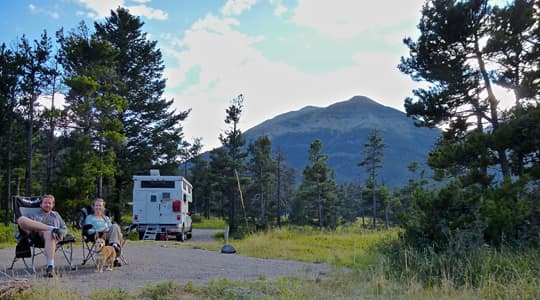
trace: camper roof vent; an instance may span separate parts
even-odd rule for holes
[[[158,169],[151,169],[150,171],[150,175],[153,176],[160,176],[160,173]]]

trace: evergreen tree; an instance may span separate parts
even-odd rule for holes
[[[405,100],[406,113],[415,117],[421,126],[444,126],[444,132],[437,146],[428,158],[428,164],[434,168],[438,177],[451,179],[439,192],[432,192],[421,186],[411,186],[403,203],[408,215],[402,222],[407,239],[417,246],[434,245],[439,249],[452,245],[453,241],[464,241],[465,247],[476,247],[483,242],[500,244],[503,237],[521,242],[535,235],[538,228],[538,203],[535,199],[538,189],[537,178],[538,129],[538,115],[536,105],[539,99],[539,26],[538,1],[513,0],[500,7],[491,7],[487,0],[468,1],[433,0],[425,2],[419,27],[421,34],[417,41],[406,39],[405,44],[410,48],[410,58],[403,58],[399,68],[416,80],[429,82],[430,88],[413,90],[415,98]],[[493,89],[494,83],[514,92],[515,106],[510,110],[502,111]],[[498,183],[492,180],[502,178]]]
[[[383,167],[382,161],[384,154],[383,150],[385,146],[383,141],[383,137],[378,129],[374,129],[372,133],[368,135],[368,142],[364,143],[364,148],[362,152],[364,156],[364,158],[358,165],[365,168],[368,174],[367,185],[371,189],[372,203],[372,217],[373,219],[372,226],[373,230],[376,226],[377,210],[377,184],[378,170]]]
[[[22,94],[21,104],[25,112],[26,124],[26,166],[25,191],[26,195],[32,195],[34,155],[36,146],[34,144],[34,129],[38,117],[36,112],[39,105],[37,101],[40,96],[45,93],[45,90],[51,80],[52,71],[49,67],[49,61],[51,58],[52,43],[46,32],[43,32],[39,40],[35,40],[32,44],[24,35],[20,40],[17,50],[22,60],[21,71],[22,69],[22,77],[20,82]]]
[[[538,14],[534,12],[534,2],[517,0],[502,8],[491,8],[488,0],[474,1],[460,1],[435,0],[427,1],[422,10],[422,17],[418,26],[421,34],[417,41],[408,38],[404,41],[410,50],[410,57],[401,59],[400,69],[415,80],[428,82],[431,86],[427,89],[417,89],[413,91],[415,98],[406,98],[405,105],[407,114],[416,118],[421,126],[445,126],[445,131],[440,143],[439,152],[429,163],[444,176],[462,176],[465,184],[478,183],[485,187],[489,185],[496,174],[488,174],[488,168],[498,164],[502,176],[508,179],[510,175],[507,150],[491,144],[491,133],[497,131],[503,119],[500,114],[499,101],[493,89],[494,83],[513,90],[517,105],[521,106],[522,101],[533,96],[536,92],[531,87],[531,74],[535,74],[538,64],[538,54],[534,50],[534,45],[538,43],[538,36],[534,34],[538,24]],[[470,146],[462,145],[467,142]]]
[[[16,148],[23,149],[24,145],[20,143],[21,139],[17,139],[17,128],[21,123],[20,121],[21,117],[17,109],[20,99],[20,90],[19,79],[22,75],[22,63],[20,55],[17,52],[7,48],[6,44],[3,43],[0,47],[0,137],[1,169],[5,170],[4,179],[4,190],[5,201],[0,201],[0,205],[5,202],[5,211],[4,222],[7,226],[11,217],[10,217],[12,176],[13,168],[15,168],[15,156],[21,152],[15,150]]]
[[[81,23],[77,30],[73,31],[66,36],[61,32],[57,33],[61,45],[60,60],[64,69],[64,81],[68,90],[65,100],[69,117],[67,126],[69,134],[64,143],[64,149],[61,154],[63,159],[59,164],[60,169],[56,193],[68,201],[73,200],[72,209],[76,209],[76,202],[98,196],[108,198],[113,194],[108,187],[107,193],[103,195],[103,181],[109,187],[114,185],[114,180],[118,170],[116,162],[117,151],[124,139],[122,132],[122,124],[119,116],[127,106],[126,100],[115,92],[120,81],[114,67],[118,52],[110,46],[109,42],[99,40],[91,34],[85,24]]]
[[[497,71],[493,73],[494,83],[512,91],[514,95],[516,109],[521,109],[524,100],[529,100],[534,99],[540,85],[539,83],[534,84],[534,78],[538,76],[538,62],[540,58],[539,48],[540,38],[538,35],[539,21],[537,8],[535,8],[535,1],[527,0],[515,0],[502,7],[495,6],[491,15],[491,32],[490,37],[485,47],[485,51],[491,61],[497,62]]]
[[[298,196],[300,201],[296,205],[305,203],[308,214],[308,219],[315,219],[320,229],[330,226],[335,227],[337,222],[334,217],[335,203],[335,194],[337,187],[334,178],[333,170],[329,169],[327,165],[328,156],[322,153],[323,143],[317,139],[310,146],[308,159],[310,164],[304,168],[302,182],[300,187]],[[302,213],[297,208],[296,213]],[[300,221],[303,217],[298,218]]]
[[[142,31],[143,23],[140,18],[132,15],[124,8],[119,8],[102,22],[95,22],[95,35],[98,40],[107,41],[117,53],[114,69],[119,81],[115,87],[116,94],[127,101],[127,106],[118,116],[122,126],[122,133],[127,141],[116,149],[119,167],[116,176],[116,192],[118,205],[122,206],[121,196],[129,197],[130,190],[126,188],[130,185],[132,174],[147,173],[150,168],[160,168],[163,174],[178,174],[181,157],[185,150],[187,144],[184,140],[181,122],[187,118],[189,111],[177,112],[172,108],[173,100],[166,100],[162,98],[166,80],[162,78],[164,66],[161,52],[157,47],[157,42],[147,40],[147,34]]]
[[[248,152],[251,158],[247,165],[248,173],[251,179],[251,184],[249,190],[251,199],[255,199],[254,206],[258,216],[258,223],[262,228],[266,229],[268,224],[268,219],[270,216],[270,212],[269,208],[275,204],[273,188],[274,178],[274,166],[275,164],[272,158],[272,150],[270,138],[267,136],[260,136],[254,143],[249,145]]]
[[[209,163],[200,152],[202,148],[201,139],[196,137],[189,150],[191,159],[189,161],[190,168],[187,176],[193,187],[194,192],[193,195],[193,210],[197,213],[202,213],[206,218],[210,218],[211,209],[210,198],[211,200],[212,191],[209,178]],[[188,161],[184,164],[188,165]]]
[[[240,182],[239,174],[242,174],[245,168],[245,160],[248,153],[241,148],[245,145],[245,141],[239,128],[238,125],[242,111],[244,98],[241,94],[232,100],[232,104],[226,109],[226,114],[225,123],[229,125],[229,129],[225,131],[225,134],[220,134],[219,138],[222,144],[223,152],[226,156],[222,156],[224,168],[222,169],[223,183],[222,189],[228,202],[228,221],[231,234],[237,234],[237,225],[236,220],[238,212],[238,200],[241,200],[242,194],[241,187],[246,181],[243,177]]]
[[[276,168],[275,173],[275,181],[276,191],[275,195],[276,201],[276,221],[279,228],[281,228],[282,222],[282,216],[289,210],[289,206],[290,200],[294,197],[294,193],[296,189],[296,172],[294,168],[288,167],[286,163],[286,159],[283,153],[279,149],[274,159]]]

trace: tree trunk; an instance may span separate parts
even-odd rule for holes
[[[389,227],[389,222],[388,218],[389,220],[388,213],[388,204],[385,204],[384,215],[385,213],[385,228],[388,229]]]
[[[13,208],[11,198],[12,197],[11,192],[12,163],[13,153],[12,149],[13,133],[13,111],[10,106],[8,113],[7,127],[8,125],[6,140],[7,138],[7,146],[6,144],[7,152],[7,161],[5,182],[6,184],[6,197],[5,214],[4,223],[7,227],[9,225],[9,221],[11,218],[11,212]]]
[[[482,58],[482,54],[480,50],[478,37],[475,36],[476,39],[475,44],[475,53],[479,66],[480,72],[482,76],[488,95],[488,101],[490,105],[490,122],[495,131],[499,127],[498,112],[497,113],[498,105],[498,101],[495,96],[488,73],[486,69],[484,59]],[[505,149],[497,149],[498,156],[502,174],[504,178],[508,178],[510,174],[509,173],[509,166],[507,157]]]
[[[373,220],[372,225],[372,229],[375,229],[376,227],[376,199],[375,190],[375,186],[373,183],[372,192],[372,203],[373,217],[372,215]]]
[[[281,160],[281,156],[282,155],[278,154],[277,159],[277,173],[276,178],[277,184],[276,182],[277,187],[276,198],[277,204],[276,219],[278,226],[279,229],[281,229],[281,189],[280,191],[281,185],[281,175],[280,168]]]

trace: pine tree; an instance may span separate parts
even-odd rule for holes
[[[125,8],[119,8],[102,22],[95,22],[95,26],[97,39],[109,42],[113,49],[118,53],[114,67],[119,80],[115,88],[116,94],[127,101],[127,108],[120,113],[119,118],[123,127],[122,132],[127,142],[117,149],[117,160],[119,167],[116,176],[116,202],[122,207],[122,195],[128,196],[130,191],[125,189],[131,181],[131,175],[139,173],[145,173],[152,168],[160,168],[163,174],[178,174],[181,157],[188,145],[184,140],[181,122],[187,118],[190,110],[177,113],[173,107],[173,100],[162,99],[166,80],[162,78],[164,66],[161,52],[157,47],[157,42],[148,40],[147,34],[142,31],[143,23],[140,18],[132,15]]]
[[[21,117],[17,109],[20,99],[20,90],[19,79],[22,75],[22,62],[21,57],[17,52],[7,48],[6,44],[3,43],[0,47],[0,133],[1,169],[5,170],[4,182],[5,210],[4,222],[7,227],[10,219],[11,195],[12,195],[11,186],[13,169],[16,167],[15,162],[15,156],[21,152],[15,150],[19,141],[16,139],[17,126],[20,122]],[[19,145],[21,150],[25,145]]]
[[[336,227],[336,220],[332,218],[335,208],[335,194],[337,187],[334,178],[334,174],[333,170],[329,169],[327,165],[328,156],[322,153],[323,144],[318,138],[310,144],[308,159],[309,165],[304,168],[302,181],[298,195],[300,202],[305,204],[308,212],[308,219],[316,219],[320,229],[330,226]],[[295,213],[301,213],[300,210]],[[297,218],[301,220],[302,217]]]
[[[20,40],[17,49],[22,61],[21,70],[22,68],[22,78],[20,82],[22,94],[21,103],[25,111],[27,128],[26,129],[26,166],[25,191],[26,195],[32,195],[33,181],[33,170],[35,146],[34,143],[34,129],[37,120],[36,115],[36,111],[39,104],[37,101],[39,96],[43,95],[51,79],[52,70],[49,67],[49,61],[51,58],[52,41],[44,31],[39,40],[35,40],[32,44],[24,35]]]
[[[65,199],[83,200],[93,198],[97,196],[107,198],[111,196],[110,188],[105,196],[103,192],[103,181],[111,186],[118,171],[116,162],[117,150],[124,139],[122,132],[122,125],[119,116],[127,106],[126,100],[115,92],[119,79],[114,67],[118,53],[108,42],[99,40],[91,34],[85,24],[81,23],[77,29],[66,35],[61,32],[57,33],[61,48],[59,57],[64,71],[64,82],[68,90],[65,100],[69,118],[66,130],[69,134],[64,142],[63,158],[59,165],[60,170],[57,185],[57,194]]]
[[[226,156],[222,156],[224,168],[222,169],[223,183],[222,189],[228,202],[228,216],[229,228],[232,235],[237,233],[237,225],[236,221],[238,212],[237,211],[239,201],[242,196],[241,186],[246,182],[245,178],[240,179],[239,174],[242,174],[245,168],[245,160],[248,153],[241,148],[245,145],[245,141],[239,128],[238,125],[242,111],[244,98],[242,94],[232,100],[232,104],[226,109],[226,114],[225,123],[229,125],[229,129],[225,131],[225,134],[220,134],[219,138],[222,144],[223,152]]]
[[[269,208],[275,204],[273,189],[274,175],[274,166],[275,164],[272,158],[272,150],[270,138],[267,136],[260,136],[254,143],[249,145],[248,152],[251,158],[247,166],[248,171],[251,178],[250,192],[251,198],[258,202],[258,222],[263,228],[267,228],[270,212]]]
[[[368,142],[364,143],[364,148],[362,151],[364,158],[358,165],[365,168],[368,174],[367,185],[371,189],[372,201],[372,219],[373,217],[372,228],[375,229],[376,227],[377,209],[377,184],[378,170],[383,167],[382,160],[384,156],[383,150],[385,146],[383,140],[380,130],[374,129],[372,133],[368,135]]]

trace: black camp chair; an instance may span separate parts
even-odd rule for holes
[[[40,211],[42,198],[41,196],[33,197],[14,196],[12,197],[14,212],[14,232],[17,239],[16,251],[15,256],[9,269],[12,270],[17,260],[21,259],[29,273],[35,273],[35,257],[41,254],[45,254],[44,245],[44,240],[35,232],[28,234],[19,228],[16,221],[20,216],[29,216]],[[73,264],[73,243],[75,242],[75,238],[73,234],[68,233],[62,240],[57,242],[56,247],[56,253],[61,252],[63,255],[71,270],[75,270],[76,268]]]
[[[85,265],[89,260],[95,261],[96,248],[95,241],[95,234],[90,234],[89,232],[94,226],[90,224],[83,224],[87,216],[93,213],[93,209],[91,206],[87,206],[80,209],[79,214],[79,219],[77,224],[82,231],[82,236],[81,236],[83,252],[83,260],[81,265]],[[127,266],[128,262],[124,255],[125,248],[125,244],[127,239],[125,234],[123,234],[123,242],[121,246],[121,251],[119,257],[123,264]],[[110,210],[106,208],[105,213],[106,216],[110,217]],[[100,236],[104,233],[98,233]]]

